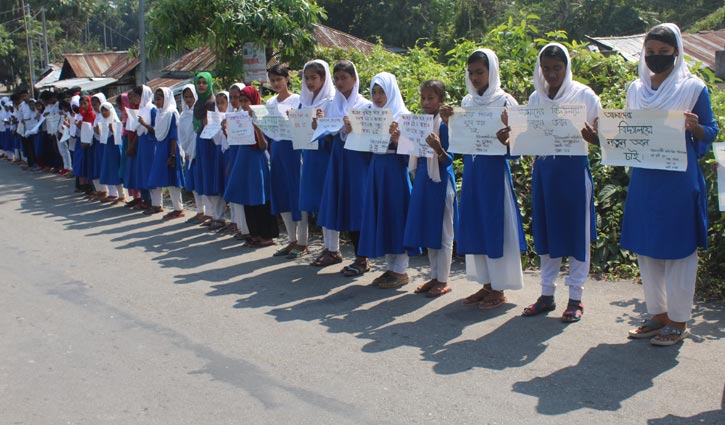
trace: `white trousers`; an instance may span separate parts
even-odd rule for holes
[[[698,262],[697,250],[690,255],[682,259],[665,260],[639,255],[638,260],[643,286],[647,311],[652,315],[667,313],[670,320],[677,322],[686,322],[690,319],[694,296]]]
[[[505,199],[504,204],[503,255],[499,258],[491,258],[486,255],[465,255],[467,279],[482,284],[490,283],[493,289],[501,291],[506,290],[519,290],[523,288],[523,276],[519,240],[519,230],[513,196],[507,175],[504,174]]]
[[[453,248],[454,234],[454,214],[453,207],[456,193],[449,179],[447,186],[442,226],[441,249],[436,249],[428,248],[428,255],[431,271],[431,278],[443,283],[448,281],[450,273]]]
[[[324,246],[327,249],[332,252],[338,252],[340,249],[340,235],[339,231],[328,229],[323,227],[322,229]]]
[[[163,195],[162,188],[154,188],[149,190],[151,199],[151,205],[155,207],[161,207],[163,202]]]
[[[72,168],[71,156],[69,148],[67,141],[62,142],[57,137],[57,143],[58,149],[63,161],[63,168],[67,170]]]
[[[193,191],[193,194],[196,208],[196,212],[197,214],[202,213],[200,214],[205,214],[205,205],[201,195],[200,195],[195,191]]]
[[[308,219],[308,213],[304,211],[301,211],[301,221],[293,221],[291,212],[285,212],[280,214],[283,220],[288,237],[288,242],[292,242],[294,241],[299,245],[305,246],[308,245],[309,228]]]
[[[215,220],[222,220],[223,218],[225,206],[226,205],[224,199],[220,196],[213,196],[203,195],[203,200],[207,214],[211,216]]]
[[[402,274],[407,272],[409,262],[409,258],[407,252],[402,254],[387,254],[385,255],[387,270],[397,273]]]
[[[125,198],[125,194],[122,183],[118,185],[109,185],[107,186],[108,190],[108,196],[111,197],[116,197]]]
[[[108,190],[107,186],[100,183],[100,179],[93,179],[92,182],[94,187],[97,192],[107,192]]]
[[[231,221],[236,224],[239,231],[244,235],[249,234],[249,230],[246,219],[245,211],[243,205],[234,203],[230,203],[230,211]]]
[[[590,246],[591,240],[590,235],[591,231],[590,220],[590,208],[592,192],[592,183],[586,174],[584,177],[585,181],[586,195],[585,199],[586,205],[585,212],[585,244],[586,248],[585,261],[581,261],[569,256],[569,274],[566,278],[565,285],[569,287],[569,298],[575,300],[581,300],[583,293],[583,286],[587,279],[590,268]],[[547,255],[540,255],[541,269],[541,275],[542,295],[551,296],[555,295],[556,285],[555,280],[559,274],[562,258],[552,258]]]
[[[183,204],[181,191],[179,187],[168,187],[172,208],[176,211],[181,211],[183,208]],[[155,188],[150,190],[151,200],[152,206],[163,207],[163,188]]]

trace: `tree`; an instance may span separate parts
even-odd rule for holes
[[[244,73],[241,51],[244,44],[250,42],[262,44],[271,49],[273,54],[279,54],[287,60],[303,57],[312,50],[314,43],[312,36],[313,26],[324,15],[324,10],[313,1],[299,0],[159,0],[152,7],[147,18],[151,56],[166,56],[206,44],[212,47],[217,56],[216,73],[226,83],[240,80]]]

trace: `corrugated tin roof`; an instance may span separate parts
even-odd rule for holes
[[[135,69],[140,63],[140,58],[133,58],[128,55],[124,55],[126,56],[121,58],[110,66],[104,73],[104,77],[108,77],[113,78],[120,79],[127,74]]]
[[[319,24],[315,24],[314,37],[321,46],[330,48],[349,49],[355,49],[365,53],[371,53],[373,49],[374,44],[356,37],[344,32]]]
[[[37,82],[34,87],[36,88],[40,88],[49,86],[53,83],[59,80],[61,72],[61,67],[51,63],[49,67],[50,71],[46,73],[42,79]]]
[[[189,52],[167,66],[163,68],[163,71],[170,72],[187,72],[210,71],[214,69],[216,60],[216,56],[209,46],[203,46]]]
[[[103,77],[105,72],[114,64],[127,57],[128,52],[122,52],[77,53],[69,54],[64,55],[64,62],[61,74],[61,79],[72,78],[84,78]]]
[[[104,87],[117,81],[116,79],[112,78],[71,78],[57,81],[41,86],[36,85],[37,88],[48,87],[54,87],[60,89],[68,89],[74,87],[81,87],[82,90],[87,90],[89,91]]]
[[[167,78],[161,77],[149,81],[145,84],[148,86],[154,91],[159,88],[164,87],[171,88],[175,92],[183,87],[183,86],[192,82],[192,78]]]
[[[644,40],[645,34],[637,34],[637,35],[610,37],[595,37],[587,36],[588,38],[605,47],[620,54],[624,59],[630,62],[638,62]]]

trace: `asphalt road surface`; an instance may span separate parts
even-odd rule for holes
[[[368,285],[379,270],[356,279],[342,277],[338,265],[319,270],[308,265],[311,258],[290,261],[271,257],[274,247],[251,251],[229,237],[212,234],[178,220],[170,223],[119,207],[107,207],[79,199],[67,178],[24,171],[1,160],[0,173],[0,425],[81,424],[437,424],[724,424],[725,344],[724,305],[697,303],[690,327],[693,335],[679,347],[663,348],[625,338],[628,330],[644,316],[642,288],[633,282],[587,282],[584,295],[585,313],[582,322],[565,326],[559,319],[562,307],[545,317],[521,318],[521,308],[536,299],[539,290],[535,272],[525,274],[525,290],[508,293],[508,304],[489,312],[462,306],[459,300],[479,288],[466,280],[461,262],[454,265],[453,292],[433,301],[412,292],[427,277],[427,258],[411,259],[412,283],[398,290],[382,290]],[[566,302],[566,287],[559,287],[559,303]],[[318,233],[311,249],[321,250]]]

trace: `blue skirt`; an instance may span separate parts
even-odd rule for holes
[[[121,161],[121,147],[112,143],[112,138],[109,138],[109,143],[103,145],[103,156],[100,177],[100,183],[108,185],[117,185],[121,183],[119,169]]]
[[[224,193],[224,199],[229,202],[247,206],[262,205],[266,204],[269,200],[270,185],[269,182],[270,176],[269,165],[265,151],[259,149],[254,145],[246,145],[244,146],[238,146],[232,168],[230,172],[229,181]]]
[[[128,135],[122,137],[122,141],[120,161],[119,168],[119,177],[121,181],[125,183],[126,164],[128,160],[127,154],[128,144]]]
[[[411,184],[407,169],[407,157],[391,153],[372,155],[365,191],[365,195],[362,214],[362,222],[358,252],[359,256],[372,257],[380,257],[386,254],[401,254],[405,252],[404,243],[404,236],[405,224],[410,200]]]
[[[155,187],[149,186],[149,178],[156,148],[156,138],[148,133],[138,136],[137,147],[137,152],[135,160],[135,178],[136,178],[135,182],[138,189],[150,189]]]
[[[80,177],[85,177],[85,155],[84,153],[85,149],[83,149],[79,138],[75,139],[69,139],[69,143],[73,141],[71,140],[75,140],[72,162],[73,175]]]
[[[165,140],[157,143],[148,180],[148,188],[183,187],[183,174],[181,157],[178,145],[176,146],[175,157],[175,167],[169,167],[168,162],[171,147],[169,137]]]
[[[197,133],[196,144],[196,155],[192,163],[192,169],[193,187],[199,195],[216,196],[220,196],[224,194],[225,173],[224,166],[224,159],[221,151],[221,147],[216,145],[211,139],[200,139],[200,133]]]
[[[457,245],[456,250],[458,254],[486,255],[490,258],[499,258],[503,256],[505,212],[504,206],[506,193],[504,183],[509,185],[516,210],[516,218],[519,230],[519,245],[521,251],[526,251],[526,246],[520,214],[513,187],[509,165],[506,156],[470,155],[465,155],[463,177],[459,212],[460,218],[455,232]]]
[[[316,150],[303,150],[302,157],[302,169],[300,183],[300,191],[299,210],[315,213],[319,211],[322,195],[322,190],[329,161],[330,155],[329,142],[324,138],[319,140],[319,148]]]
[[[100,141],[94,139],[93,144],[94,148],[93,171],[93,179],[99,179],[101,175],[101,170],[103,162],[103,157],[106,145],[100,143]]]
[[[340,138],[338,133],[333,139],[330,158],[322,192],[318,224],[326,228],[341,231],[357,231],[361,230],[364,191],[372,154],[367,152],[361,152],[344,149],[344,143]]]
[[[293,220],[297,221],[301,220],[301,214],[299,206],[300,195],[301,165],[301,151],[293,149],[292,141],[287,140],[269,140],[271,151],[270,159],[271,165],[270,176],[271,194],[270,192],[271,208],[271,213],[274,215],[286,212],[291,212]]]
[[[596,215],[593,198],[587,203],[586,183],[584,179],[592,180],[587,156],[548,156],[546,157],[537,157],[534,163],[532,182],[532,226],[536,251],[540,255],[546,254],[553,258],[570,256],[582,262],[590,248],[586,243],[586,213],[589,208],[590,222],[590,241],[596,240]]]

